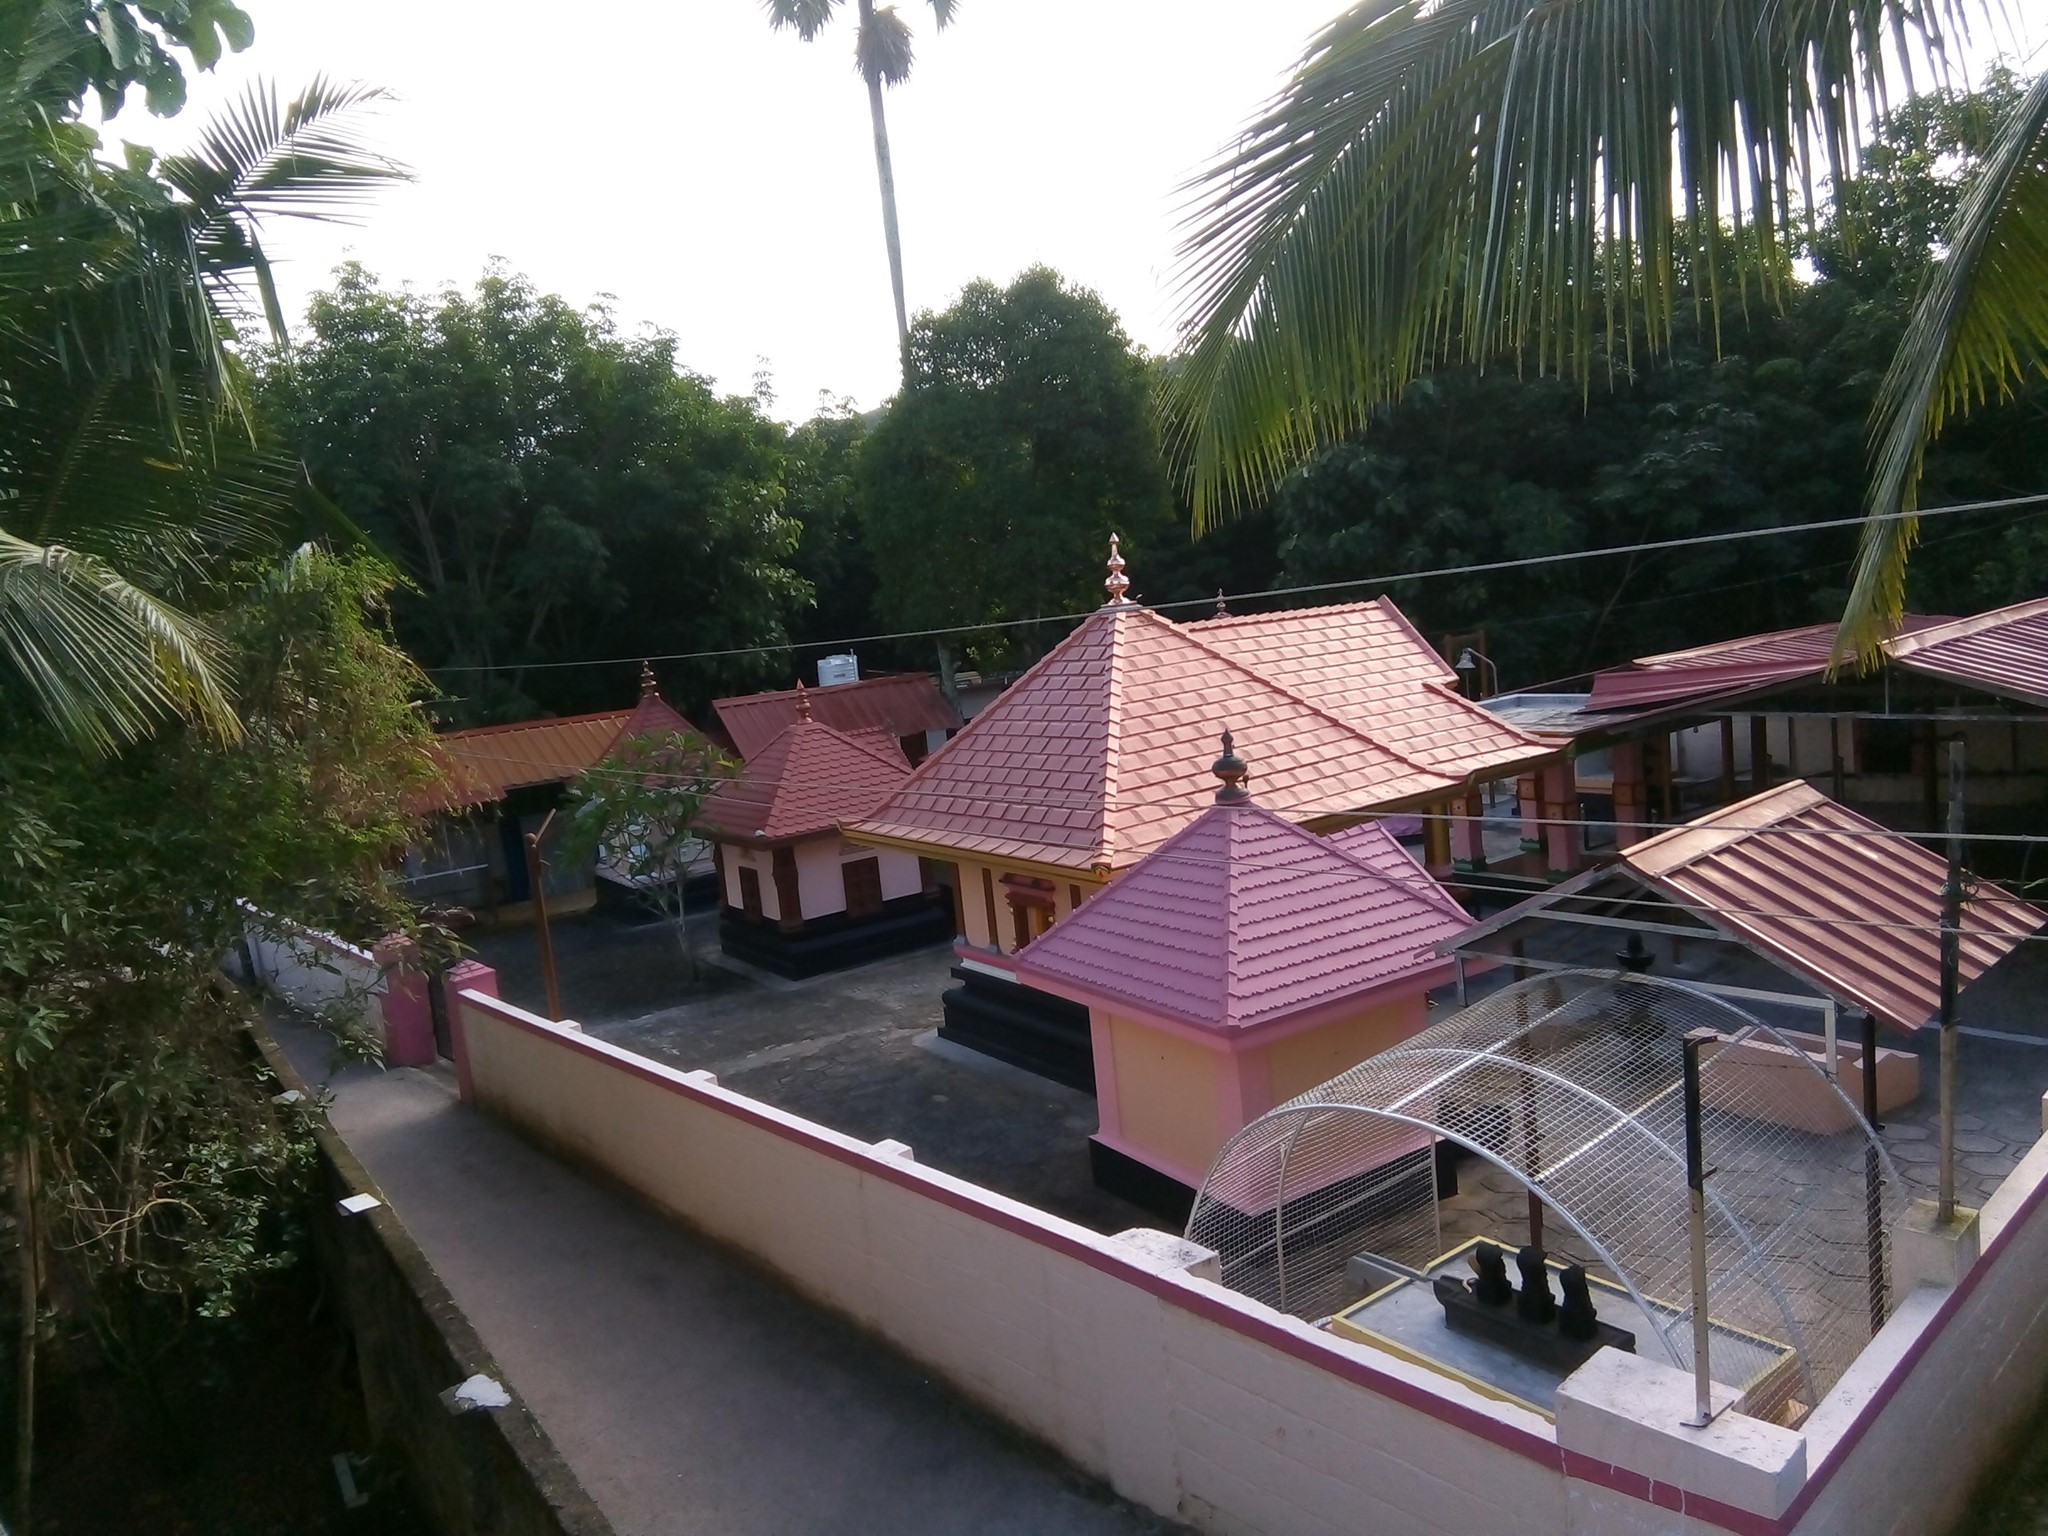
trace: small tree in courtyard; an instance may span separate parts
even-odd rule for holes
[[[733,775],[739,765],[704,738],[690,731],[670,730],[634,736],[618,744],[604,760],[585,771],[571,786],[569,815],[561,846],[566,857],[594,857],[629,880],[640,898],[670,922],[689,974],[696,974],[686,926],[685,891],[691,867],[705,856],[707,845],[694,831],[710,793]]]

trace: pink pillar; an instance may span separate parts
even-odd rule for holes
[[[463,1007],[459,995],[465,991],[476,991],[494,998],[499,997],[498,980],[494,969],[475,960],[465,960],[447,970],[444,977],[444,995],[448,1011],[452,1050],[457,1072],[460,1098],[465,1102],[474,1102],[474,1091],[467,1049]]]
[[[1563,879],[1578,871],[1583,863],[1579,819],[1579,809],[1572,764],[1567,760],[1548,764],[1541,769],[1541,814],[1544,821],[1543,838],[1546,854],[1546,873],[1552,879]]]
[[[418,944],[402,935],[390,935],[373,947],[373,956],[383,973],[384,991],[381,1003],[384,1062],[391,1066],[421,1066],[433,1063],[436,1054],[427,976],[418,963]]]
[[[1648,786],[1643,742],[1632,739],[1617,743],[1611,748],[1613,817],[1616,823],[1615,838],[1617,848],[1625,848],[1643,839],[1648,819]]]
[[[1468,872],[1484,870],[1486,865],[1483,835],[1484,798],[1480,790],[1472,789],[1465,793],[1458,811],[1451,820],[1451,850],[1455,869]]]
[[[1516,781],[1517,809],[1522,821],[1521,846],[1524,852],[1540,852],[1544,846],[1540,818],[1539,776],[1535,772],[1519,775]]]

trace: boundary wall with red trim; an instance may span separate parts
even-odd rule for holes
[[[309,1013],[328,1015],[338,1009],[366,1027],[382,1029],[382,997],[385,987],[383,969],[371,953],[334,935],[252,912],[247,931],[248,958],[256,970],[252,980]]]
[[[1918,1290],[1808,1422],[1799,1455],[1762,1479],[1744,1462],[1743,1425],[1797,1439],[1730,1414],[1717,1421],[1718,1448],[1656,1418],[1582,1445],[1562,1444],[1550,1421],[1276,1312],[1203,1277],[1204,1253],[1159,1232],[1103,1236],[917,1162],[900,1143],[864,1143],[668,1067],[467,989],[452,1012],[463,1097],[777,1272],[804,1296],[847,1315],[1137,1503],[1210,1532],[1327,1536],[1364,1531],[1472,1536],[1595,1536],[1732,1531],[1749,1536],[1939,1532],[2032,1406],[2048,1368],[2041,1276],[2048,1261],[2048,1139],[2036,1147],[1985,1213],[1985,1255],[1960,1287]]]

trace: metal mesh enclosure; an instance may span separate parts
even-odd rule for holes
[[[1304,1319],[1322,1319],[1363,1294],[1353,1258],[1377,1259],[1421,1271],[1446,1248],[1432,1156],[1437,1137],[1457,1143],[1542,1201],[1547,1248],[1622,1286],[1658,1325],[1637,1349],[1690,1370],[1693,1348],[1682,1069],[1684,1035],[1706,1027],[1719,1037],[1702,1048],[1701,1092],[1707,1192],[1708,1312],[1716,1331],[1709,1358],[1716,1379],[1743,1390],[1747,1412],[1794,1419],[1833,1384],[1891,1310],[1886,1236],[1906,1200],[1896,1169],[1851,1102],[1807,1053],[1738,1008],[1673,981],[1614,972],[1558,971],[1515,983],[1262,1116],[1224,1146],[1197,1196],[1187,1236],[1220,1253],[1225,1284]],[[1464,1211],[1464,1225],[1485,1227],[1487,1213]],[[1519,1243],[1521,1234],[1477,1232]]]

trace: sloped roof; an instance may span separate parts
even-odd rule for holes
[[[1498,762],[1491,753],[1457,767],[1436,751],[1427,762],[1390,744],[1361,706],[1340,714],[1304,687],[1297,690],[1208,642],[1211,626],[1181,626],[1133,603],[1098,609],[934,755],[857,831],[891,839],[1068,868],[1127,867],[1212,803],[1206,773],[1218,731],[1229,726],[1255,755],[1258,793],[1264,806],[1302,819],[1454,792],[1473,769]],[[1517,759],[1535,759],[1553,749],[1495,724],[1517,747]],[[1412,744],[1423,732],[1395,722],[1388,733]],[[1439,696],[1425,685],[1410,685],[1430,709]]]
[[[1837,632],[1835,623],[1823,623],[1747,636],[1643,658],[1595,674],[1585,711],[1594,714],[1637,710],[1654,705],[1744,693],[1821,674],[1828,663]],[[1906,634],[1949,622],[1939,618],[1910,615],[1903,621]]]
[[[806,690],[813,718],[842,731],[879,731],[898,737],[958,728],[963,722],[945,699],[930,673],[881,676]],[[798,717],[796,689],[723,698],[713,702],[720,719],[742,757],[749,760]]]
[[[1667,898],[1832,994],[1906,1030],[1924,1025],[1939,1007],[1939,928],[1946,861],[1935,852],[1838,804],[1803,782],[1795,781],[1708,814],[1704,825],[1678,826],[1624,850],[1619,862]],[[2048,921],[2048,914],[1987,884],[1965,900],[1960,979],[1966,986]]]
[[[447,792],[419,810],[453,809],[496,801],[517,788],[569,780],[600,760],[618,738],[632,712],[614,711],[481,727],[440,733],[434,749],[447,766]]]
[[[696,735],[696,729],[688,720],[675,710],[653,688],[645,688],[635,708],[626,715],[613,743],[640,736],[682,732]]]
[[[1885,650],[1901,667],[2048,709],[2048,598],[2019,603],[1962,619],[1926,622],[1887,642]]]
[[[1352,1003],[1368,994],[1445,968],[1433,948],[1469,926],[1466,913],[1380,826],[1350,829],[1342,846],[1255,805],[1215,805],[1013,957],[1019,979],[1035,987],[1107,1009],[1129,1006],[1213,1031],[1239,1031]]]
[[[868,815],[910,775],[910,766],[893,739],[872,732],[846,733],[815,719],[797,719],[761,748],[736,778],[720,786],[707,799],[698,823],[703,829],[729,838],[770,841],[817,835]]]

